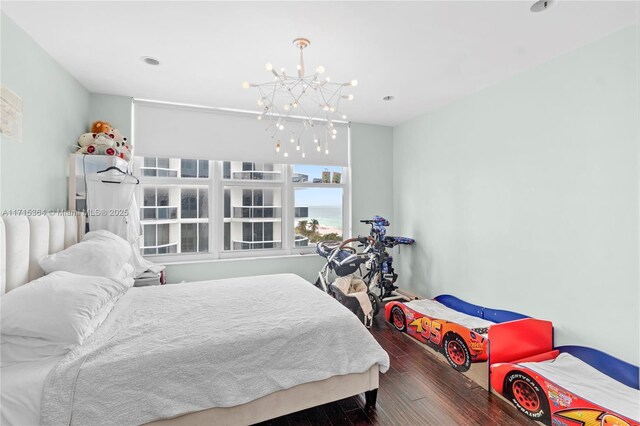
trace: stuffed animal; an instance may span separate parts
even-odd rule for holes
[[[79,148],[76,153],[80,154],[95,155],[100,155],[117,156],[117,150],[113,147],[95,144],[90,144]]]
[[[95,144],[106,147],[113,147],[115,144],[112,135],[111,135],[104,133],[98,133],[95,138],[94,141]]]
[[[118,142],[125,143],[127,142],[127,138],[122,135],[118,129],[112,129],[112,131],[111,133],[113,136],[114,141]]]
[[[91,132],[94,133],[104,133],[109,134],[113,132],[113,128],[110,123],[102,121],[96,121],[92,124],[91,128]]]
[[[97,149],[96,145],[92,144],[86,144],[88,145],[80,146],[76,152],[76,154],[97,154]]]
[[[88,146],[92,144],[97,145],[110,146],[114,146],[113,135],[109,135],[104,133],[85,133],[79,137],[77,142],[80,147],[84,147]]]
[[[86,147],[94,143],[95,137],[98,135],[95,133],[84,133],[78,138],[77,142],[78,146],[82,147]]]
[[[126,145],[122,144],[123,145],[117,146],[115,148],[116,152],[116,156],[117,156],[123,159],[128,162],[131,158],[131,153],[129,149]]]
[[[79,147],[75,153],[82,154],[116,156],[130,162],[132,155],[132,148],[126,137],[120,133],[118,129],[113,129],[108,122],[97,121],[92,124],[92,132],[84,134],[79,137],[77,142]]]
[[[115,144],[112,137],[103,133],[85,133],[79,137],[78,142],[79,147],[76,152],[80,154],[103,155],[115,155],[115,151],[113,148]],[[111,148],[113,153],[111,154],[106,154],[107,149]]]
[[[126,161],[130,161],[131,157],[131,153],[132,149],[126,138],[120,133],[118,129],[113,129],[111,136],[113,136],[113,142],[114,140],[115,147],[118,152],[117,156],[118,156]]]

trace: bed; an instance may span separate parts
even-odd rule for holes
[[[505,397],[525,415],[548,425],[576,425],[637,426],[640,422],[640,393],[638,379],[638,367],[627,363],[595,349],[578,346],[560,346],[551,351],[513,362],[492,364],[491,368],[493,372],[491,382],[494,390]]]
[[[389,357],[351,312],[301,278],[290,274],[129,289],[120,297],[100,327],[83,343],[61,358],[46,359],[2,368],[2,424],[49,423],[86,424],[109,415],[109,423],[192,424],[251,424],[362,393],[368,405],[374,405],[379,382],[378,374],[389,368]],[[0,282],[2,295],[44,275],[37,260],[50,253],[56,253],[78,242],[82,235],[82,217],[61,215],[57,216],[11,216],[0,219]]]
[[[488,366],[496,362],[506,362],[549,351],[553,346],[553,328],[551,322],[532,318],[513,312],[483,307],[466,302],[452,295],[441,295],[431,299],[422,299],[405,302],[390,302],[385,307],[386,319],[399,331],[404,332],[429,348],[444,355],[446,362],[458,371],[462,372],[488,390],[490,389],[489,381],[491,372]],[[486,363],[485,367],[469,371],[475,363]]]

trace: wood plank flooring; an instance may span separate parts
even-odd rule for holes
[[[381,375],[376,409],[364,409],[364,394],[309,409],[261,423],[260,426],[305,426],[318,425],[341,426],[381,425],[437,425],[444,426],[467,425],[537,425],[516,410],[512,405],[482,389],[479,385],[442,362],[425,349],[411,341],[410,337],[396,331],[385,320],[382,313],[375,320],[371,330],[372,334],[384,349],[389,353],[391,364],[389,371]]]

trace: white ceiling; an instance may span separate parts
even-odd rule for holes
[[[313,44],[304,52],[308,70],[323,64],[334,81],[358,80],[359,84],[353,91],[356,100],[343,109],[352,121],[390,125],[395,125],[521,72],[638,21],[640,7],[637,1],[560,1],[548,11],[536,14],[529,12],[530,1],[515,1],[346,2],[164,2],[148,1],[2,2],[2,9],[91,92],[124,95],[148,99],[252,110],[257,109],[255,91],[241,89],[242,81],[263,82],[271,78],[264,68],[266,61],[293,71],[297,62],[297,52],[290,42],[296,37],[308,37]],[[158,67],[147,66],[139,58],[146,55],[157,57],[163,63]],[[380,100],[386,94],[396,96],[392,103]]]

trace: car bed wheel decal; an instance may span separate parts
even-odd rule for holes
[[[390,319],[391,319],[395,328],[399,331],[404,331],[406,328],[406,320],[405,315],[402,309],[398,306],[394,306],[391,311]]]
[[[462,347],[458,342],[454,341],[450,341],[447,346],[447,350],[451,358],[456,364],[461,365],[466,361],[466,357]]]
[[[515,405],[519,410],[530,418],[539,421],[548,425],[551,424],[550,409],[548,400],[545,393],[540,386],[537,381],[523,371],[515,370],[510,372],[505,376],[503,388],[503,395]]]
[[[447,333],[444,338],[442,350],[448,363],[455,369],[461,372],[468,371],[471,365],[471,356],[467,345],[460,335],[453,333]]]
[[[516,380],[513,384],[513,392],[514,396],[519,403],[524,407],[529,410],[535,412],[540,408],[540,401],[537,394],[533,388],[530,384],[522,380]]]
[[[394,316],[394,323],[398,328],[402,328],[404,324],[403,323],[403,319],[397,310],[394,312],[393,318]]]

